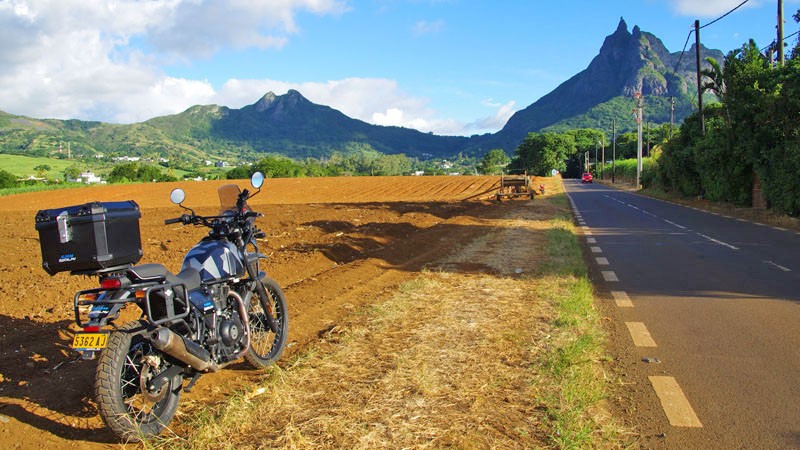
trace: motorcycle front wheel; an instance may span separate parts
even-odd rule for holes
[[[160,434],[173,418],[177,410],[181,391],[182,380],[181,376],[174,377],[157,392],[149,392],[143,387],[154,376],[169,367],[170,363],[165,358],[142,334],[135,332],[144,328],[144,322],[139,321],[126,324],[111,334],[106,348],[101,352],[96,372],[95,394],[101,418],[116,435],[128,442],[137,442]]]
[[[250,348],[245,355],[246,361],[255,368],[265,368],[278,360],[286,344],[288,335],[288,315],[285,295],[276,280],[267,277],[260,281],[263,285],[266,298],[261,297],[256,289],[250,302],[248,312],[250,327]],[[273,317],[277,328],[277,332],[273,331],[270,327],[267,319],[268,315]]]

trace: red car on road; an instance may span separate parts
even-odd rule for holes
[[[582,183],[592,183],[593,181],[593,177],[591,173],[589,172],[584,172],[582,176]]]

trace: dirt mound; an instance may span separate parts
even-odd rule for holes
[[[270,256],[267,272],[284,287],[288,297],[291,328],[287,356],[303,348],[355,309],[385,297],[402,282],[477,237],[491,231],[485,219],[501,217],[526,199],[499,204],[487,200],[497,191],[498,177],[367,177],[350,178],[270,179],[250,204],[265,215],[258,224],[268,235],[260,250]],[[160,262],[177,272],[184,254],[206,233],[203,229],[163,224],[164,219],[180,215],[180,209],[168,202],[169,190],[179,186],[187,192],[186,204],[201,213],[213,213],[218,203],[216,189],[226,181],[107,186],[34,193],[0,198],[0,236],[6,244],[0,248],[0,385],[0,440],[6,448],[64,448],[71,444],[86,448],[106,448],[118,441],[103,427],[91,398],[94,366],[93,361],[78,361],[69,347],[74,330],[72,296],[76,290],[95,286],[97,279],[59,274],[51,278],[41,268],[39,244],[33,221],[36,210],[96,201],[135,200],[143,210],[140,225],[144,255],[142,262]],[[195,391],[183,397],[181,409],[191,409],[221,397],[256,374],[239,364],[228,370],[202,377]],[[442,268],[453,271],[480,270],[482,261],[466,261]],[[535,180],[547,185],[548,192],[556,192],[556,179]]]

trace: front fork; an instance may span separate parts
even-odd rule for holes
[[[267,318],[267,323],[269,327],[272,332],[277,334],[279,330],[277,322],[274,316],[274,312],[271,304],[268,299],[270,298],[263,284],[259,278],[255,282],[255,290],[258,295],[260,299],[263,299],[262,306],[265,311]]]
[[[266,259],[266,256],[257,252],[257,247],[253,244],[256,248],[256,252],[250,253],[244,252],[247,258],[248,262],[246,266],[249,277],[255,284],[255,291],[263,301],[262,306],[265,311],[267,318],[267,323],[271,331],[277,334],[279,329],[271,303],[269,301],[269,296],[261,280],[267,275],[258,271],[258,259]]]

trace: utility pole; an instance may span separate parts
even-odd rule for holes
[[[604,167],[605,161],[605,135],[603,132],[601,142],[602,147],[602,151],[601,172],[601,180],[604,180],[604,175],[605,171]]]
[[[637,140],[637,166],[636,185],[636,189],[640,189],[640,184],[642,168],[642,121],[643,113],[642,111],[643,107],[642,94],[637,91],[634,95],[637,102],[635,113],[637,124],[637,129],[638,133]]]
[[[587,151],[585,151],[585,159],[584,172],[590,172],[590,153],[587,149]]]
[[[675,101],[674,97],[671,97],[671,109],[670,120],[669,139],[671,140],[673,135],[674,117],[675,105]]]
[[[614,117],[612,120],[612,178],[612,184],[616,183],[615,182],[615,170],[616,148],[616,121]]]
[[[777,35],[778,63],[779,66],[783,66],[785,62],[784,57],[784,33],[783,24],[784,20],[783,15],[783,0],[778,0],[778,12]]]
[[[696,41],[695,45],[696,49],[697,82],[699,115],[702,135],[705,135],[704,115],[703,111],[702,88],[701,65],[700,45],[700,24],[699,20],[695,20],[695,29]]]

